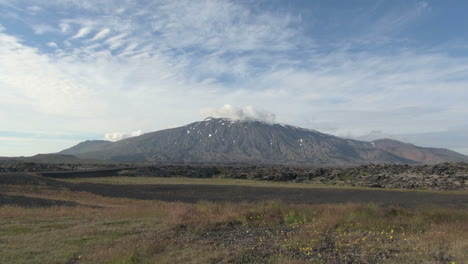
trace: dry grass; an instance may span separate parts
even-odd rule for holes
[[[194,204],[147,201],[103,197],[85,192],[74,193],[63,189],[49,189],[45,187],[17,186],[3,186],[3,191],[9,194],[26,194],[30,196],[78,202],[84,206],[70,207],[29,208],[6,206],[0,208],[0,263],[102,263],[462,263],[468,259],[468,212],[459,210],[438,208],[413,210],[397,208],[381,208],[373,204],[303,205],[288,205],[275,200],[256,203],[219,203],[201,202]]]

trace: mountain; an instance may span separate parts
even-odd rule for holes
[[[380,139],[371,142],[375,147],[386,151],[394,154],[403,158],[416,161],[421,163],[428,164],[435,164],[449,161],[456,162],[468,162],[468,156],[466,156],[450,150],[438,148],[426,148],[413,145],[414,144],[404,143],[396,140],[388,139]]]
[[[124,162],[179,163],[231,163],[305,165],[355,165],[373,163],[400,163],[413,164],[421,162],[407,158],[378,147],[377,143],[346,139],[318,132],[314,130],[281,124],[271,124],[253,120],[239,121],[221,118],[208,118],[202,121],[192,123],[185,126],[149,133],[115,142],[103,141],[86,141],[59,153],[73,155],[82,158],[106,160]]]
[[[85,141],[80,143],[68,149],[61,151],[60,154],[71,155],[90,152],[95,152],[100,150],[104,148],[108,145],[111,145],[112,143],[111,141],[101,140],[87,140]]]

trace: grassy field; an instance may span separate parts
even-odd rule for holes
[[[278,201],[267,201],[252,203],[220,203],[200,202],[192,204],[103,197],[85,192],[75,192],[43,186],[2,186],[2,193],[10,195],[20,195],[77,202],[82,205],[73,207],[62,206],[35,208],[0,206],[0,263],[464,263],[468,258],[468,211],[441,208],[419,209],[381,208],[373,204],[297,205],[288,205]],[[182,179],[168,179],[176,182]]]

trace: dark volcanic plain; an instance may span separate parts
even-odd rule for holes
[[[374,203],[381,206],[393,206],[409,208],[443,206],[468,210],[468,194],[462,194],[427,192],[395,191],[375,189],[315,188],[273,187],[262,187],[227,185],[177,184],[167,184],[121,185],[94,183],[71,183],[26,173],[0,173],[0,192],[3,185],[22,185],[29,184],[51,188],[63,188],[75,192],[87,192],[107,197],[125,198],[147,200],[176,201],[192,203],[201,201],[222,202],[254,202],[268,200],[278,200],[290,204],[314,204],[337,203]],[[29,197],[0,195],[0,205],[6,204],[30,207],[52,206],[57,205],[74,206],[79,204],[62,201],[33,198]],[[94,176],[100,171],[93,171]]]
[[[419,207],[444,206],[468,209],[468,195],[462,194],[454,194],[432,193],[401,191],[368,190],[350,189],[312,188],[270,187],[232,186],[202,185],[185,185],[181,184],[173,185],[118,185],[83,183],[72,186],[72,190],[81,191],[85,191],[104,196],[113,197],[152,200],[175,201],[194,203],[202,200],[216,202],[254,202],[266,200],[278,200],[292,204],[314,204],[337,203],[373,203],[384,206],[393,206],[414,208]]]

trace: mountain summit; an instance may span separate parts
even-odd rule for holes
[[[313,130],[282,124],[273,124],[252,120],[234,120],[223,118],[207,118],[207,119],[180,127],[153,132],[115,142],[105,141],[86,141],[59,153],[74,155],[81,158],[87,158],[127,162],[176,163],[245,163],[301,165],[355,165],[373,163],[403,163],[412,164],[425,162],[406,157],[380,147],[380,142],[367,142],[340,138]],[[457,153],[457,158],[468,161],[468,157]],[[426,149],[420,148],[421,152]]]

